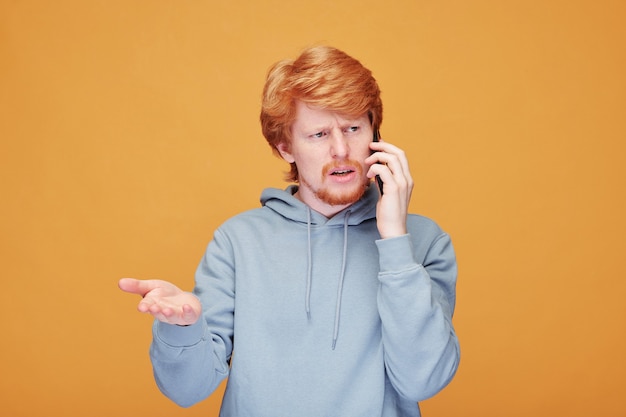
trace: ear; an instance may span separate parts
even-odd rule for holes
[[[289,144],[285,142],[282,142],[278,144],[277,143],[276,148],[281,156],[285,161],[289,163],[293,163],[295,162],[295,158],[293,156],[290,152],[290,148]]]

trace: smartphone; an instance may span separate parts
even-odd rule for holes
[[[381,195],[383,195],[383,182],[378,174],[377,176],[376,174],[375,178],[378,185],[379,190]],[[379,130],[375,130],[373,136],[373,142],[379,142],[380,133]]]

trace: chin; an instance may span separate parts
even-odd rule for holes
[[[369,183],[365,183],[360,186],[353,189],[340,192],[333,192],[326,188],[320,190],[316,192],[316,196],[322,201],[328,204],[335,206],[340,206],[352,204],[359,200],[364,194]]]

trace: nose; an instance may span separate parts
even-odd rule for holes
[[[344,134],[341,130],[337,131],[332,131],[331,135],[330,144],[330,151],[333,158],[339,159],[346,158],[349,154],[349,145],[347,139]]]

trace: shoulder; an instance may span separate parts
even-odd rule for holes
[[[274,219],[273,211],[268,209],[265,207],[260,207],[241,212],[231,217],[225,221],[219,226],[218,230],[227,231],[235,231],[244,228],[260,226],[265,223],[275,221]]]
[[[435,238],[441,235],[445,234],[442,228],[433,220],[425,216],[416,214],[409,214],[407,220],[407,224],[408,230],[410,234],[416,234],[424,236],[430,236]]]
[[[411,214],[407,220],[407,227],[413,247],[418,257],[425,263],[427,257],[434,256],[439,257],[446,253],[450,253],[444,256],[453,256],[454,252],[450,236],[433,220],[427,217],[419,215]]]

